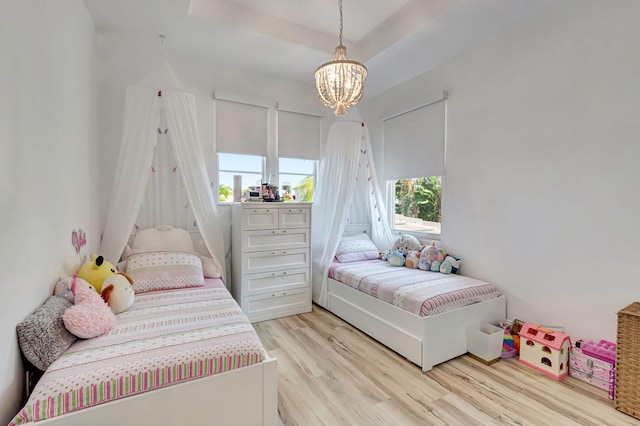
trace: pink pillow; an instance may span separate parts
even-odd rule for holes
[[[196,253],[175,251],[150,251],[148,252],[135,252],[127,257],[127,274],[133,281],[134,293],[142,293],[152,291],[204,286],[204,278],[200,256]]]
[[[96,337],[111,331],[116,324],[115,315],[94,288],[88,284],[84,285],[78,281],[72,285],[72,290],[75,295],[75,304],[66,310],[62,317],[66,329],[77,337],[84,339],[88,339]]]

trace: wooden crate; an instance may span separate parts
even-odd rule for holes
[[[614,405],[617,410],[634,417],[640,419],[640,302],[635,302],[618,312],[617,331],[616,374]]]

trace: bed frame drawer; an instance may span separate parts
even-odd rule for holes
[[[242,234],[244,252],[267,251],[306,248],[310,246],[309,238],[311,233],[308,228],[304,229],[279,229],[269,230],[247,231]]]
[[[288,208],[286,207],[279,209],[279,227],[288,229],[293,228],[309,228],[311,223],[311,207],[294,207]]]
[[[284,316],[297,314],[311,311],[311,300],[308,286],[307,288],[285,291],[281,291],[246,297],[243,301],[243,310],[251,322],[263,321]]]
[[[309,268],[298,269],[283,271],[271,272],[256,274],[245,274],[243,277],[243,284],[247,290],[246,293],[248,296],[270,292],[279,292],[304,287],[308,287],[310,282],[309,272]]]
[[[304,268],[308,268],[310,263],[309,258],[309,248],[304,249],[278,250],[246,253],[242,255],[242,268],[243,274],[248,274],[277,271]]]

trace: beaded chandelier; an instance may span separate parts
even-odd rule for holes
[[[367,70],[365,66],[359,62],[347,59],[346,48],[342,43],[343,20],[342,5],[342,0],[339,0],[340,22],[340,43],[336,48],[334,54],[329,62],[325,63],[318,67],[315,73],[316,86],[318,94],[323,104],[331,108],[335,108],[335,114],[340,115],[344,114],[347,108],[355,106],[363,96],[364,82],[367,75]]]

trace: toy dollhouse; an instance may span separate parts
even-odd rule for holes
[[[533,368],[555,379],[560,380],[569,375],[569,353],[571,344],[569,336],[563,333],[547,329],[541,326],[530,323],[525,323],[520,332],[520,362]]]

